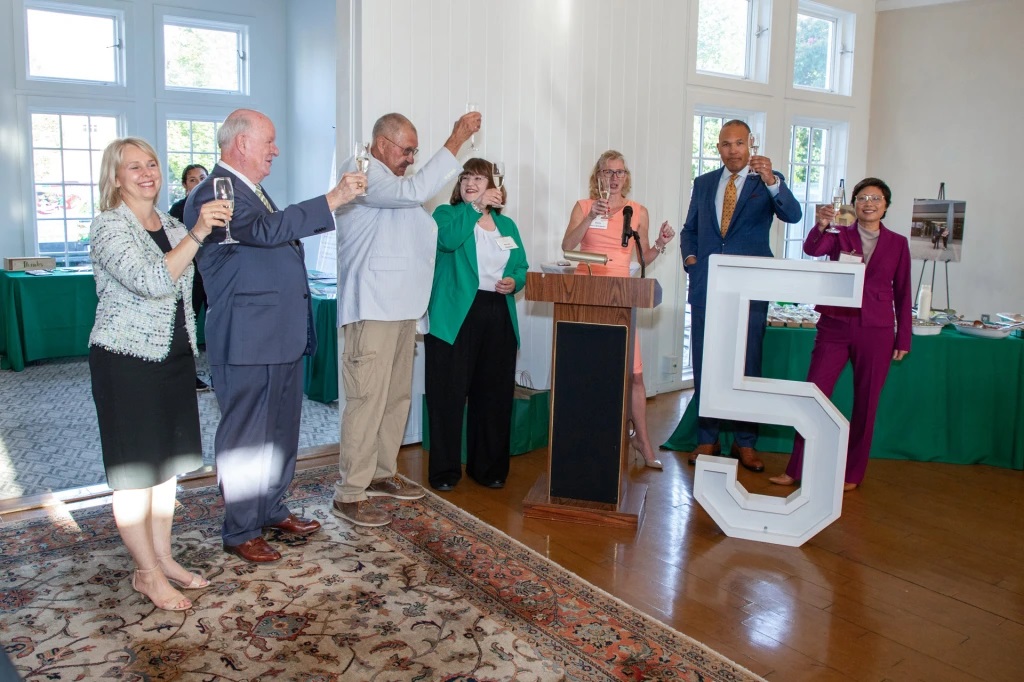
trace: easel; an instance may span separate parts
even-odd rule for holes
[[[933,266],[931,276],[931,290],[934,296],[934,283],[936,271],[935,260],[926,259],[922,261],[922,267],[918,283],[914,300],[920,300],[920,296],[923,279],[927,263],[931,262]],[[949,280],[948,268],[949,260],[944,260],[946,292],[947,296],[946,301],[946,310],[950,310],[950,303]],[[940,200],[945,200],[945,183],[941,181],[937,199]]]

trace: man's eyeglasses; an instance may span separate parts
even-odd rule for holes
[[[420,148],[403,148],[398,144],[393,141],[389,138],[382,135],[383,138],[395,146],[400,148],[403,156],[414,156],[418,154]]]
[[[863,195],[855,197],[855,201],[859,203],[879,203],[885,198],[880,195]]]
[[[614,170],[610,169],[606,169],[598,172],[602,175],[609,178],[613,176],[617,178],[623,178],[627,175],[629,171],[624,169],[618,169]]]

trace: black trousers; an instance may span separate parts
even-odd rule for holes
[[[476,481],[485,484],[506,479],[509,470],[511,414],[512,410],[517,346],[506,295],[480,290],[452,345],[430,334],[425,337],[425,386],[430,429],[429,479],[430,485],[453,484],[461,479],[461,441],[464,408],[467,404],[467,448],[466,473]]]

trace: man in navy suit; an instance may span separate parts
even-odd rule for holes
[[[348,174],[328,193],[279,210],[259,184],[270,174],[272,161],[279,154],[272,121],[257,111],[239,109],[228,116],[217,134],[222,158],[207,179],[190,192],[184,211],[185,225],[194,225],[202,204],[213,199],[213,179],[230,177],[234,191],[234,209],[229,228],[235,244],[224,244],[225,229],[216,229],[196,257],[208,294],[206,345],[221,415],[215,441],[218,481],[226,505],[222,534],[224,550],[251,562],[271,562],[282,556],[262,538],[263,528],[274,527],[291,534],[308,535],[320,529],[319,522],[294,516],[282,501],[295,471],[301,410],[304,355],[314,353],[316,343],[303,249],[299,239],[336,228],[332,212],[352,199],[366,183],[364,174]]]
[[[700,396],[707,290],[708,258],[715,253],[738,255],[772,257],[769,241],[770,228],[776,216],[787,223],[798,223],[803,216],[800,204],[786,185],[781,173],[773,171],[770,158],[750,155],[748,144],[750,129],[744,121],[732,120],[724,124],[719,135],[718,148],[724,167],[700,176],[695,180],[686,220],[681,235],[681,253],[687,275],[692,328],[692,351],[696,397]],[[745,375],[760,376],[762,347],[767,311],[767,301],[753,301],[750,305],[745,364]],[[745,467],[758,473],[765,468],[754,448],[757,437],[757,424],[736,421],[732,454]],[[700,417],[699,422],[698,445],[687,461],[692,465],[700,454],[720,454],[718,419]],[[757,173],[748,175],[748,168]]]

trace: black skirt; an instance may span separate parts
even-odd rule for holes
[[[195,384],[195,364],[185,328],[182,304],[179,300],[170,354],[165,360],[156,362],[120,354],[95,346],[91,347],[89,358],[93,395],[97,411],[104,465],[109,487],[114,490],[148,488],[202,466],[202,447]]]

